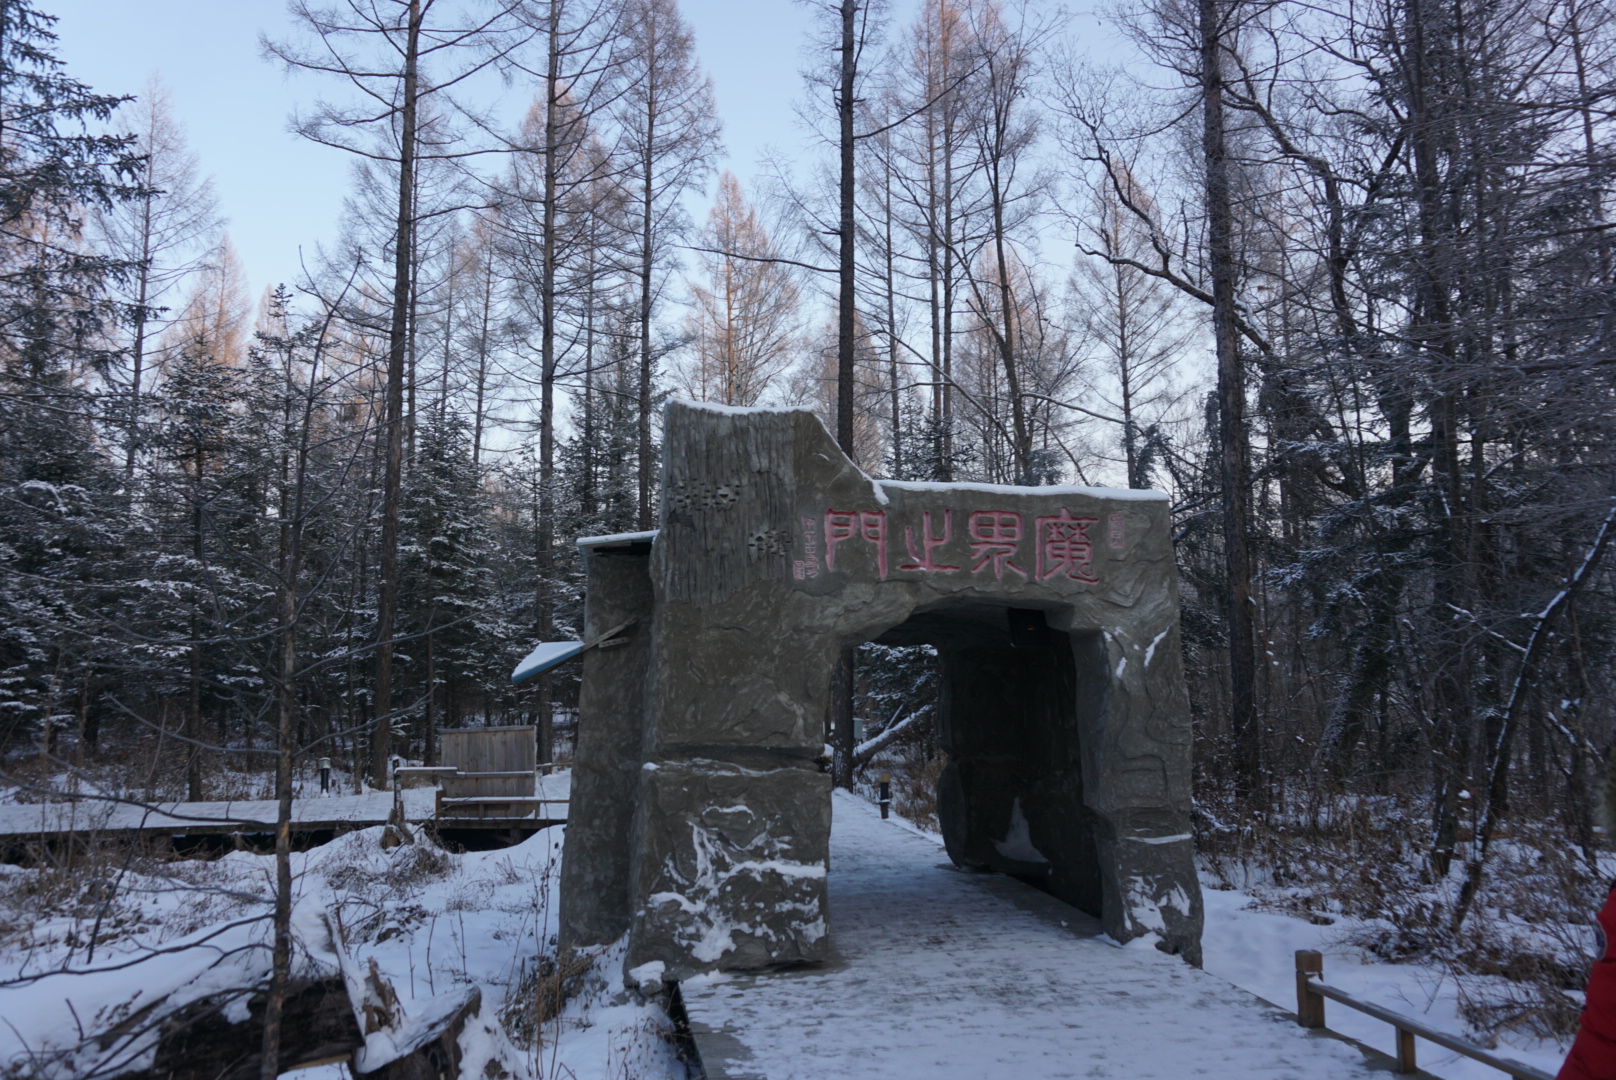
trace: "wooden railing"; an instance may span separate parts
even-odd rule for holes
[[[1312,950],[1298,950],[1295,954],[1298,1023],[1305,1028],[1325,1028],[1325,998],[1333,1000],[1393,1025],[1396,1033],[1396,1052],[1397,1072],[1406,1074],[1417,1072],[1415,1038],[1419,1037],[1502,1071],[1517,1080],[1554,1080],[1549,1074],[1531,1066],[1495,1054],[1467,1040],[1439,1030],[1417,1019],[1403,1015],[1362,999],[1322,981],[1322,954]]]

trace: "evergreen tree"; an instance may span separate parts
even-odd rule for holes
[[[51,722],[84,674],[82,617],[94,610],[89,584],[98,577],[104,556],[118,547],[117,491],[94,426],[97,403],[85,378],[111,358],[99,335],[108,315],[107,284],[129,266],[89,249],[80,236],[85,207],[109,205],[140,190],[132,181],[137,165],[129,139],[88,133],[88,124],[108,122],[122,99],[100,94],[65,74],[54,54],[53,20],[25,0],[0,0],[0,494],[0,746]]]
[[[484,475],[473,462],[469,426],[464,418],[451,411],[440,420],[424,418],[418,434],[418,447],[404,501],[401,555],[401,627],[405,641],[400,653],[409,683],[417,688],[417,705],[409,711],[421,721],[417,728],[423,759],[433,761],[437,730],[460,725],[463,703],[499,695],[508,676],[504,644],[515,637],[515,630],[502,615],[492,565],[498,549],[492,530],[493,504]]]

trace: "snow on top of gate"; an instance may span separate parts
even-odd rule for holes
[[[1029,496],[1076,496],[1117,501],[1168,501],[1168,494],[1160,491],[1143,489],[1122,489],[1072,485],[1024,486],[971,482],[942,482],[880,480],[872,480],[880,488],[922,492],[941,492],[968,491],[1004,495]]]
[[[735,406],[709,401],[703,401],[681,398],[673,398],[670,403],[690,408],[731,415],[777,414],[801,412],[817,415],[810,406]]]

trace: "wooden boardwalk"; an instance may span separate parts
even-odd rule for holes
[[[833,963],[799,971],[692,979],[681,986],[682,997],[709,1080],[894,1080],[1072,1078],[1155,1080],[1214,1077],[1248,1080],[1354,1080],[1384,1075],[1391,1063],[1336,1038],[1305,1032],[1286,1014],[1234,986],[1141,943],[1121,949],[1102,936],[1096,921],[1028,886],[1003,876],[964,873],[949,867],[939,844],[894,822],[883,822],[869,804],[837,792],[829,884]]]
[[[0,805],[0,848],[31,842],[57,842],[69,839],[119,839],[136,836],[197,836],[260,835],[274,832],[278,805],[272,800],[173,802],[150,805],[86,798],[81,800]],[[370,792],[359,795],[332,794],[293,799],[292,822],[295,833],[344,832],[384,824],[393,810],[395,795],[390,792]],[[571,775],[563,774],[538,779],[539,814],[523,817],[435,821],[436,790],[428,787],[400,791],[405,819],[412,824],[434,823],[444,828],[474,828],[531,827],[565,822]]]

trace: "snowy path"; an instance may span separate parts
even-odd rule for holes
[[[82,833],[120,830],[173,831],[214,831],[235,826],[274,828],[278,804],[272,800],[244,800],[186,803],[166,802],[149,807],[86,798],[78,801],[0,805],[0,836],[22,836],[73,831]],[[378,791],[357,795],[316,795],[293,799],[292,818],[296,825],[348,823],[363,827],[386,822],[393,805],[393,792]],[[559,801],[544,805],[544,817],[564,820],[570,791],[570,770],[537,778],[536,798]],[[407,821],[431,821],[434,814],[435,788],[425,787],[401,791]]]
[[[1177,1080],[1194,1076],[1270,1080],[1343,1080],[1377,1075],[1357,1050],[1335,1039],[1308,1034],[1245,991],[1143,944],[1119,949],[1100,936],[1097,922],[1011,878],[956,872],[937,843],[895,822],[883,822],[869,803],[836,793],[829,882],[833,962],[822,968],[751,976],[719,976],[687,981],[681,990],[712,1080],[840,1080],[844,1078],[999,1080],[1067,1077]]]

